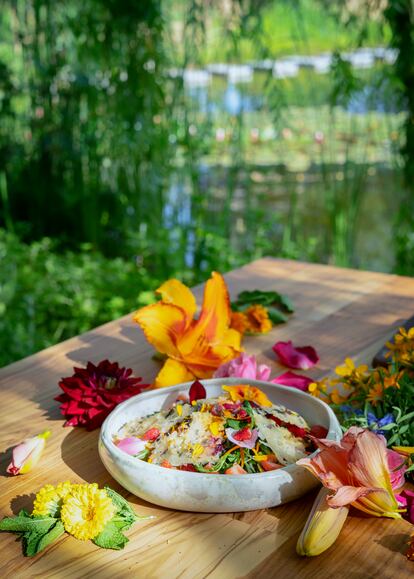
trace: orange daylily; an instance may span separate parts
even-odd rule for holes
[[[243,401],[245,400],[254,402],[259,405],[267,407],[272,406],[272,403],[262,391],[256,387],[243,385],[237,385],[233,386],[222,386],[222,389],[228,392],[233,402],[239,401]]]
[[[195,297],[188,287],[175,279],[166,282],[156,291],[161,297],[160,302],[142,308],[135,313],[134,319],[141,327],[148,341],[162,354],[166,355],[167,359],[155,380],[155,387],[164,387],[199,378],[209,378],[220,365],[238,356],[241,351],[241,333],[230,328],[231,314],[229,295],[224,279],[219,273],[213,272],[205,287],[202,307],[199,316],[195,318],[197,307]]]

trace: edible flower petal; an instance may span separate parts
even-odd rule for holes
[[[134,456],[138,454],[144,450],[146,446],[146,442],[137,437],[129,437],[122,439],[117,443],[117,447],[124,452],[130,455]]]
[[[279,340],[272,348],[281,363],[290,368],[306,370],[312,367],[319,362],[319,357],[313,346],[295,347],[291,341],[284,342]]]
[[[65,426],[85,426],[89,431],[99,427],[114,408],[120,403],[150,387],[150,384],[141,384],[141,377],[132,377],[132,369],[119,366],[117,362],[112,363],[106,359],[96,365],[88,361],[86,368],[74,368],[74,373],[71,377],[62,378],[58,385],[63,392],[54,399],[62,403],[60,407],[61,412],[66,418]]]
[[[268,407],[273,406],[271,402],[263,392],[258,388],[252,386],[238,385],[233,386],[229,386],[223,385],[222,389],[228,392],[231,398],[234,402],[239,401],[243,401],[245,400],[257,403],[259,405]]]
[[[414,492],[408,489],[404,489],[397,497],[398,502],[406,509],[402,516],[408,521],[412,524],[414,524]]]
[[[232,377],[252,379],[267,381],[269,380],[271,371],[270,367],[264,364],[258,365],[255,355],[248,355],[243,352],[240,356],[220,366],[213,375],[217,378],[222,377]]]
[[[232,428],[226,428],[225,430],[227,438],[233,443],[243,448],[247,448],[251,449],[255,446],[258,436],[258,430],[256,429],[251,430],[247,427],[240,430],[236,430]]]
[[[205,399],[206,397],[206,391],[204,387],[200,381],[196,380],[191,386],[189,392],[189,398],[190,404],[194,401],[201,399]]]
[[[344,506],[337,508],[333,508],[328,505],[327,500],[329,493],[328,489],[322,487],[316,498],[304,528],[298,540],[296,549],[298,554],[302,556],[316,556],[328,549],[336,540],[346,520],[349,510],[349,506]]]
[[[272,382],[278,384],[291,387],[307,392],[310,384],[313,383],[313,380],[307,377],[288,371],[276,377]]]
[[[76,538],[84,541],[95,538],[103,529],[110,519],[115,515],[116,509],[112,501],[104,489],[99,489],[97,483],[87,484],[77,485],[65,499],[61,509],[61,517],[65,530]]]
[[[197,378],[209,378],[220,365],[232,359],[241,352],[241,334],[234,329],[230,329],[231,317],[230,302],[227,287],[223,278],[219,273],[213,272],[205,286],[203,302],[198,320],[195,316],[195,299],[190,290],[177,280],[171,280],[162,285],[157,292],[161,294],[161,302],[142,308],[136,312],[134,319],[140,326],[149,342],[161,353],[167,355],[167,360],[155,380],[155,387],[169,386],[180,382]]]
[[[40,459],[46,444],[46,440],[50,435],[50,431],[44,431],[44,432],[34,437],[26,439],[20,444],[13,448],[12,455],[12,460],[7,468],[7,472],[13,475],[24,474],[30,471],[36,466]]]
[[[391,474],[388,462],[386,443],[383,438],[368,430],[356,427],[350,427],[340,442],[324,439],[313,439],[320,450],[315,456],[298,460],[297,464],[310,470],[322,483],[325,487],[334,492],[327,497],[328,506],[337,507],[346,506],[350,504],[368,514],[375,516],[383,516],[393,518],[401,518],[399,507],[392,488]]]

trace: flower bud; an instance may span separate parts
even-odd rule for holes
[[[329,507],[325,499],[330,491],[323,486],[317,496],[304,528],[298,540],[296,550],[299,555],[306,556],[314,556],[318,555],[330,547],[336,540],[344,524],[350,508],[347,506],[336,508]]]
[[[7,472],[13,475],[24,474],[30,471],[38,462],[44,449],[46,443],[46,439],[50,436],[50,431],[46,431],[32,438],[29,438],[25,440],[14,448],[12,452],[12,461],[7,468]]]

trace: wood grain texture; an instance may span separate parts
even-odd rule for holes
[[[0,543],[3,550],[3,574],[7,577],[84,577],[201,578],[266,577],[327,579],[333,577],[353,579],[413,577],[414,565],[403,556],[412,526],[404,521],[364,518],[356,513],[349,517],[340,538],[332,549],[315,559],[300,559],[295,553],[295,543],[313,502],[313,494],[287,505],[265,511],[219,515],[184,513],[153,506],[121,490],[139,513],[155,515],[154,519],[139,523],[128,533],[130,541],[124,551],[105,551],[67,536],[33,559],[21,556],[21,546],[12,534],[0,534]],[[57,383],[62,376],[70,375],[73,365],[109,358],[133,368],[134,372],[151,382],[160,366],[151,358],[153,351],[129,315],[36,354],[0,370],[1,406],[1,450],[0,484],[1,516],[8,515],[24,507],[30,508],[34,493],[46,482],[55,483],[64,480],[106,483],[120,490],[101,464],[97,451],[98,433],[64,428],[54,396],[58,393]],[[299,345],[313,344],[318,351],[322,362],[308,374],[315,377],[326,375],[347,356],[368,363],[396,327],[413,314],[414,308],[414,279],[289,261],[265,258],[225,275],[232,296],[244,289],[280,290],[290,296],[297,310],[288,323],[263,336],[245,339],[244,345],[247,352],[257,354],[260,360],[272,366],[275,375],[283,369],[275,362],[271,347],[276,340],[291,339]],[[4,474],[10,458],[10,447],[26,437],[36,434],[47,428],[53,432],[39,467],[26,475],[10,478]],[[199,297],[203,288],[199,287],[195,291]]]

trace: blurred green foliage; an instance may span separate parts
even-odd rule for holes
[[[0,12],[0,228],[0,364],[4,364],[131,311],[150,298],[151,291],[165,279],[174,275],[190,285],[204,280],[212,270],[226,271],[265,254],[334,263],[338,265],[392,269],[397,255],[399,272],[414,272],[412,220],[402,206],[395,247],[390,240],[392,221],[399,211],[401,166],[411,171],[414,154],[404,98],[412,83],[412,67],[408,56],[398,60],[396,70],[385,63],[377,63],[369,70],[354,71],[340,51],[385,43],[412,47],[412,14],[407,17],[407,0],[389,0],[387,16],[370,11],[371,0],[364,0],[347,27],[332,6],[347,9],[347,1],[281,0],[68,0],[57,5],[50,0],[3,0]],[[303,69],[293,78],[276,78],[270,70],[257,72],[250,85],[233,84],[216,75],[207,87],[187,86],[180,70],[192,71],[206,63],[272,59],[284,54],[308,54],[336,50],[331,74],[322,75]],[[406,126],[407,144],[401,143],[401,124]]]

